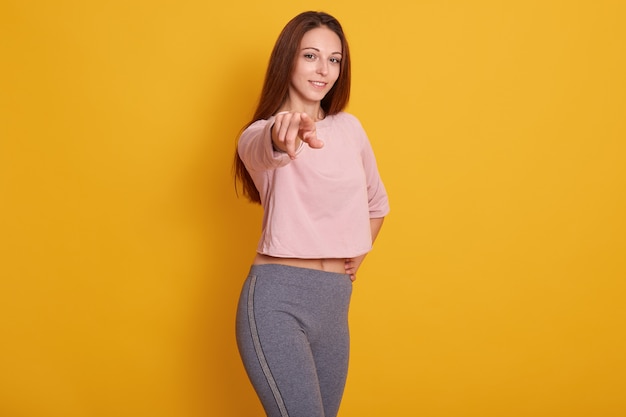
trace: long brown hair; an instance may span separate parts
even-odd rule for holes
[[[283,104],[288,96],[291,75],[295,67],[298,52],[302,38],[310,30],[321,27],[327,27],[338,35],[342,45],[342,56],[339,77],[331,89],[321,101],[321,107],[326,115],[332,115],[341,112],[346,106],[349,100],[351,76],[350,71],[350,55],[347,41],[340,23],[331,15],[321,12],[308,11],[300,14],[293,18],[284,28],[278,38],[271,54],[260,98],[256,110],[252,119],[244,128],[249,126],[257,120],[266,119],[275,114]],[[234,169],[235,181],[241,181],[243,193],[251,202],[260,203],[260,195],[236,150],[235,154]]]

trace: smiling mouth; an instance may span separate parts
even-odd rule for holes
[[[310,83],[316,87],[321,88],[325,87],[328,84],[324,82],[312,81],[310,81]]]

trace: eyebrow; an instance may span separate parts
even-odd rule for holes
[[[320,49],[313,47],[305,47],[301,49],[304,50],[310,49],[314,50],[318,52],[320,52]],[[332,52],[331,55],[336,54],[342,55],[342,53],[340,52]]]

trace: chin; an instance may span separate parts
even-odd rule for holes
[[[311,101],[321,101],[328,93],[328,91],[326,91],[322,93],[320,92],[316,92],[316,93],[311,95],[310,98]]]

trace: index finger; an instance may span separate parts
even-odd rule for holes
[[[300,129],[306,131],[312,131],[316,129],[316,126],[314,120],[306,113],[301,113],[300,124]]]

